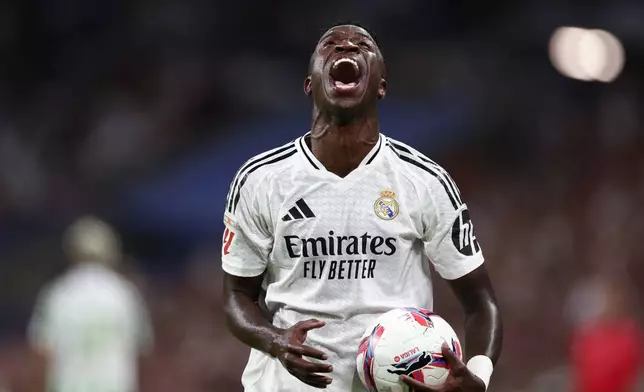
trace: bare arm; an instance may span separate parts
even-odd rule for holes
[[[263,279],[263,275],[255,277],[239,277],[224,273],[224,310],[228,327],[234,336],[247,345],[251,347],[269,354],[275,357],[275,344],[279,337],[285,331],[273,326],[262,311],[258,303]]]
[[[26,392],[40,392],[46,390],[46,375],[48,367],[48,359],[46,355],[39,350],[32,348],[29,353],[28,361],[21,384],[22,389]]]
[[[416,392],[482,392],[486,391],[493,365],[488,362],[496,363],[500,355],[503,335],[502,322],[491,283],[485,265],[481,266],[463,277],[448,282],[462,305],[466,314],[465,348],[467,365],[451,351],[447,345],[443,346],[442,352],[450,368],[450,376],[444,385],[439,388],[430,387],[408,376],[401,376],[402,381],[408,385]]]
[[[332,382],[332,378],[319,374],[332,372],[332,366],[325,364],[308,362],[303,356],[324,360],[328,359],[325,353],[304,344],[308,330],[324,327],[324,323],[316,320],[308,320],[299,322],[287,330],[277,328],[270,323],[259,304],[263,275],[255,277],[238,277],[225,273],[224,280],[225,311],[227,324],[231,332],[241,341],[251,347],[278,358],[287,371],[305,383],[318,388],[324,388]]]
[[[138,361],[138,374],[139,392],[153,392],[152,388],[153,384],[152,381],[155,376],[154,370],[154,355],[151,353],[147,353],[139,356]]]
[[[486,267],[483,265],[470,273],[456,280],[448,281],[451,288],[462,305],[466,315],[465,330],[465,340],[466,360],[478,355],[488,356],[495,364],[500,355],[503,337],[503,325],[492,286]]]

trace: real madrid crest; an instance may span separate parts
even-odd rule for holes
[[[374,206],[374,211],[378,217],[384,220],[391,220],[395,218],[398,214],[399,210],[399,206],[395,198],[396,198],[395,192],[388,190],[384,190],[380,192],[380,197],[375,201]]]

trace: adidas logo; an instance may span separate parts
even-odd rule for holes
[[[288,212],[282,219],[282,221],[288,221],[315,217],[314,213],[310,209],[303,199],[299,199],[295,204],[297,206],[292,207]]]

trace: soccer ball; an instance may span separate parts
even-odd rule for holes
[[[462,359],[462,349],[455,331],[444,319],[428,310],[417,308],[398,308],[385,313],[367,328],[361,340],[357,356],[357,372],[364,386],[371,392],[400,392],[409,391],[408,386],[399,380],[400,375],[407,375],[427,385],[436,387],[444,384],[449,373],[449,367],[441,352],[442,345],[446,342],[458,358]]]

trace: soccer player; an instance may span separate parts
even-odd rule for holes
[[[35,353],[28,382],[30,390],[35,392],[50,391],[136,392],[139,388],[140,361],[151,346],[152,332],[145,306],[137,290],[114,270],[121,257],[119,240],[113,230],[103,222],[95,218],[85,217],[74,223],[66,232],[64,246],[73,265],[67,272],[41,291],[29,328],[30,343]]]
[[[232,334],[253,349],[241,380],[247,392],[311,391],[321,387],[340,392],[365,390],[357,378],[355,359],[362,332],[376,317],[393,308],[406,306],[432,308],[432,288],[427,258],[431,260],[439,274],[448,281],[466,311],[466,363],[461,362],[446,346],[443,352],[451,366],[450,376],[442,391],[485,392],[496,360],[499,356],[502,337],[501,320],[480,247],[474,235],[469,213],[457,186],[444,169],[414,149],[379,133],[377,102],[386,96],[385,61],[370,33],[352,24],[333,27],[321,37],[311,58],[309,74],[304,83],[304,92],[314,102],[311,131],[294,141],[250,159],[238,171],[230,186],[224,219],[226,227],[222,247],[227,320]],[[433,390],[402,374],[401,379],[417,391]],[[267,312],[260,310],[259,295],[264,289]]]

